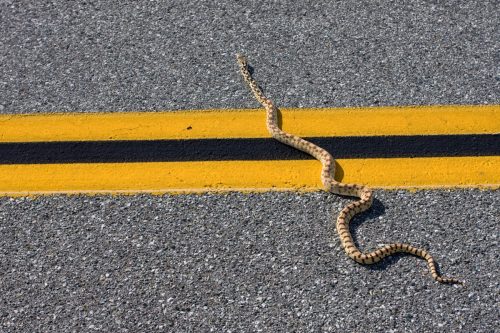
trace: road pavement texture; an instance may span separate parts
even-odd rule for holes
[[[450,191],[387,192],[378,191],[373,209],[353,221],[352,229],[360,248],[371,249],[391,241],[405,241],[427,248],[435,257],[443,273],[466,280],[467,288],[438,284],[429,276],[425,261],[410,256],[398,255],[371,266],[360,266],[346,256],[340,246],[333,222],[338,212],[349,200],[325,193],[214,194],[175,196],[143,196],[51,197],[2,199],[0,203],[1,239],[0,248],[2,305],[0,315],[4,331],[69,331],[73,330],[132,331],[278,331],[400,331],[493,332],[498,318],[498,228],[500,191],[454,190]]]
[[[465,279],[467,287],[439,285],[430,278],[424,261],[408,256],[395,256],[373,266],[358,265],[343,254],[332,223],[347,199],[324,193],[205,194],[201,195],[72,196],[0,198],[0,332],[45,331],[176,331],[301,331],[408,332],[453,331],[495,332],[499,314],[498,226],[500,190],[377,191],[373,210],[353,220],[353,233],[361,249],[372,249],[384,243],[402,241],[425,247],[434,255],[443,273]],[[45,3],[3,1],[1,5],[0,38],[0,113],[231,108],[258,107],[239,76],[234,56],[237,51],[248,55],[258,80],[277,105],[291,107],[320,107],[390,105],[495,104],[500,100],[494,55],[498,38],[494,1],[472,2],[379,1],[367,3],[317,1],[277,4],[182,1],[163,3],[140,1],[127,4],[98,1],[74,4],[65,1]]]

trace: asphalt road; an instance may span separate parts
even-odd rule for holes
[[[92,331],[143,332],[338,331],[369,332],[496,332],[499,318],[500,298],[498,244],[500,190],[438,190],[432,191],[378,191],[374,209],[352,222],[357,243],[366,250],[396,240],[423,246],[434,254],[443,273],[465,279],[467,287],[437,285],[426,273],[425,261],[400,255],[371,267],[358,265],[343,255],[331,221],[348,200],[323,193],[218,194],[166,196],[66,196],[0,199],[0,332]],[[0,113],[17,113],[258,107],[238,75],[234,53],[246,52],[263,87],[279,106],[295,107],[454,104],[498,104],[498,18],[494,1],[418,1],[326,2],[235,3],[187,1],[137,1],[127,4],[106,1],[58,2],[1,1],[0,8]]]

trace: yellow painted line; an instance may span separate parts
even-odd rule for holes
[[[95,140],[136,140],[226,138],[258,138],[269,137],[265,125],[265,113],[263,109],[229,110],[204,110],[160,112],[87,113],[28,115],[0,115],[0,142],[72,141]],[[346,108],[311,109],[282,109],[282,125],[284,130],[300,136],[354,136],[399,135],[456,134],[500,133],[500,104],[488,106],[430,106],[408,107]]]
[[[4,165],[0,165],[0,195],[29,195],[57,193],[125,193],[148,192],[153,193],[244,190],[249,191],[282,190],[318,190],[322,188],[319,177],[321,166],[318,161],[310,160],[298,161],[218,161],[196,162],[121,163],[89,164]],[[346,182],[366,184],[375,188],[402,188],[459,187],[478,186],[496,188],[500,186],[499,172],[500,156],[487,157],[421,158],[361,159],[338,160],[336,179]]]

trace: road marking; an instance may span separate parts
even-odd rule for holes
[[[28,165],[0,165],[0,195],[19,195],[53,193],[124,193],[147,192],[155,193],[174,192],[194,192],[228,190],[261,191],[272,190],[318,190],[322,188],[319,177],[321,164],[314,160],[300,160],[296,161],[217,161],[126,163],[89,163]],[[351,183],[363,183],[375,188],[413,188],[466,187],[474,186],[487,187],[498,187],[500,156],[486,158],[482,157],[371,159],[342,159],[337,161],[338,165],[336,179]]]
[[[52,114],[0,115],[0,142],[74,141],[190,139],[225,138],[268,138],[269,135],[265,127],[265,113],[263,109],[241,110],[230,109],[226,110],[203,110],[160,112],[71,113]],[[492,106],[436,106],[355,108],[301,109],[282,109],[282,124],[284,131],[303,137],[403,135],[472,134],[499,133],[500,113],[500,104]]]
[[[0,195],[17,195],[63,193],[126,193],[149,192],[154,193],[215,191],[318,190],[322,187],[319,178],[321,164],[307,155],[270,139],[265,127],[265,111],[260,110],[241,110],[67,114],[31,115],[0,115]],[[311,139],[328,149],[338,161],[336,179],[343,182],[362,183],[377,188],[500,187],[500,106],[439,106],[435,107],[327,109],[283,109],[282,125],[286,131]]]

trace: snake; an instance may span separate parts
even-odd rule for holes
[[[368,186],[339,182],[334,179],[335,169],[335,160],[329,152],[315,144],[300,137],[283,131],[278,124],[278,116],[279,110],[271,100],[265,96],[262,90],[250,72],[246,56],[239,54],[235,54],[241,75],[256,99],[266,109],[266,123],[269,134],[278,141],[308,154],[321,162],[322,166],[320,178],[325,190],[338,195],[360,198],[358,200],[350,203],[341,210],[336,221],[336,230],[340,239],[341,245],[347,256],[360,264],[373,264],[396,253],[407,253],[426,260],[432,278],[438,282],[449,284],[465,284],[459,279],[441,276],[437,270],[435,260],[427,250],[404,243],[395,243],[389,244],[367,253],[361,251],[354,242],[349,227],[350,222],[354,216],[369,209],[373,201],[373,192]]]

